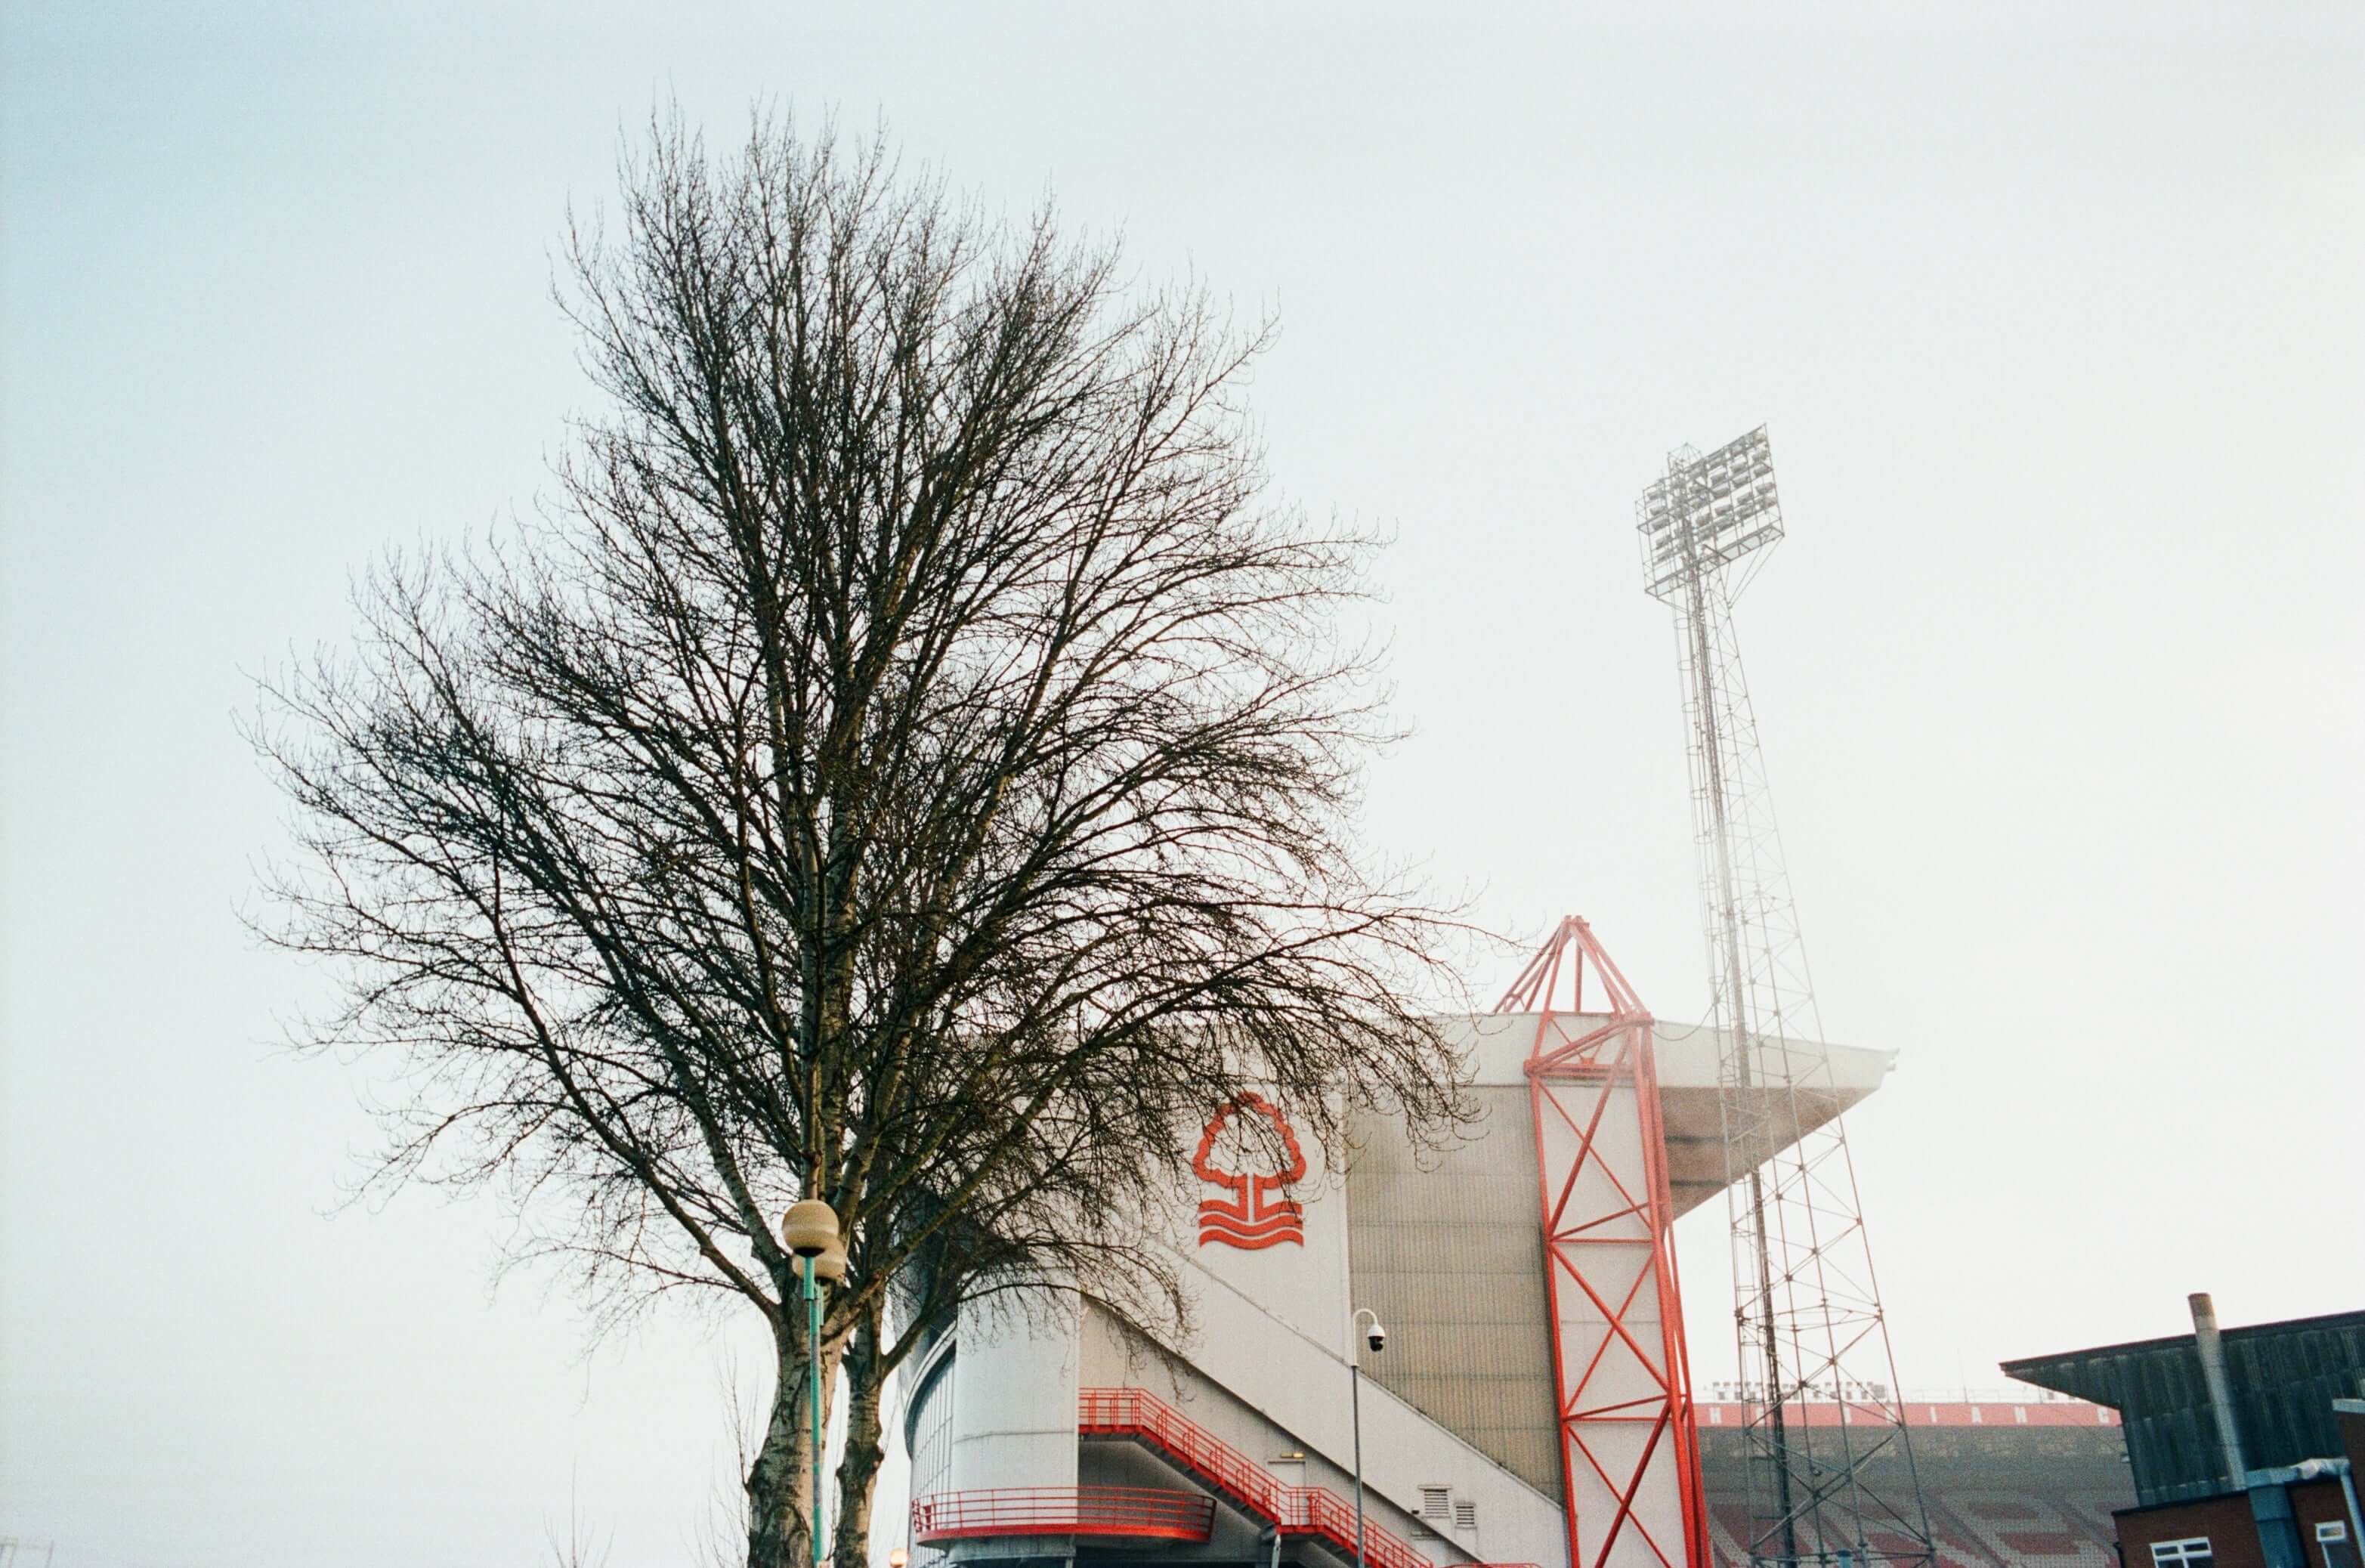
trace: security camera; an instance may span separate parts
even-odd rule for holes
[[[1366,1331],[1366,1339],[1370,1350],[1375,1353],[1382,1351],[1384,1348],[1386,1333],[1384,1327],[1374,1320]]]

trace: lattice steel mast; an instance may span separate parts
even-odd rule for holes
[[[1784,527],[1764,427],[1707,454],[1679,447],[1636,505],[1647,593],[1674,607],[1689,735],[1690,778],[1720,1066],[1743,1395],[1748,1413],[1751,1564],[1931,1563],[1934,1558],[1906,1430],[1853,1170],[1791,899],[1731,609]],[[1793,1137],[1821,1112],[1821,1126]]]

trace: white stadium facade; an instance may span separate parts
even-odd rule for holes
[[[1596,980],[1554,1011],[1551,976],[1506,1000],[1509,1011],[1446,1019],[1484,1115],[1464,1142],[1417,1156],[1404,1126],[1368,1117],[1351,1126],[1353,1155],[1333,1170],[1261,1100],[1208,1106],[1205,1126],[1184,1129],[1203,1186],[1167,1238],[1191,1296],[1192,1331],[1171,1345],[1075,1294],[1048,1288],[978,1299],[911,1370],[902,1407],[912,1467],[909,1550],[916,1565],[941,1560],[1151,1564],[1183,1562],[1339,1568],[1357,1562],[1356,1452],[1361,1451],[1363,1559],[1374,1568],[1448,1568],[1448,1564],[1708,1563],[1712,1557],[1698,1429],[1716,1411],[1692,1402],[1667,1227],[1677,1215],[1721,1194],[1726,1181],[1716,1031],[1655,1025],[1575,920],[1572,979],[1592,959]],[[1892,1066],[1891,1053],[1788,1041],[1773,1047],[1817,1054],[1820,1092],[1800,1097],[1799,1119],[1813,1126],[1872,1093]],[[1281,1137],[1241,1138],[1234,1119],[1254,1116]]]

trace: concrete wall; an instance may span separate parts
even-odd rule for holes
[[[1332,1359],[1343,1354],[1351,1310],[1349,1298],[1350,1261],[1347,1206],[1340,1198],[1342,1181],[1310,1139],[1300,1144],[1309,1169],[1289,1193],[1304,1208],[1304,1239],[1250,1250],[1217,1243],[1199,1246],[1195,1220],[1198,1192],[1173,1211],[1178,1226],[1168,1244],[1221,1287],[1215,1300],[1232,1295],[1254,1303]],[[1179,1136],[1195,1141],[1200,1128],[1177,1129]]]
[[[984,1295],[962,1305],[958,1330],[950,1490],[1016,1487],[1074,1487],[1077,1482],[1077,1438],[1082,1364],[1078,1342],[1080,1307],[1074,1294],[1044,1287]]]

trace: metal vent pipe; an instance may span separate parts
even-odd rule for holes
[[[2247,1486],[2247,1469],[2236,1427],[2219,1328],[2211,1295],[2206,1292],[2189,1294],[2189,1305],[2194,1327],[2196,1347],[2220,1441],[2222,1459],[2229,1486],[2238,1489]]]

